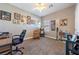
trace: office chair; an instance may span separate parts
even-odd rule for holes
[[[12,50],[12,54],[15,54],[19,52],[21,54],[22,54],[24,53],[20,50],[21,48],[24,49],[24,47],[18,48],[17,44],[18,46],[19,44],[23,43],[23,40],[26,33],[26,29],[25,31],[24,29],[20,35],[14,35],[12,38],[12,46],[16,46],[16,49],[14,50]]]
[[[69,52],[70,50],[72,54],[79,55],[79,39],[78,41],[79,37],[78,35],[76,38],[78,40],[74,41],[71,41],[72,38],[72,35],[68,35],[67,37],[66,46],[66,54],[69,55],[70,53]],[[69,44],[72,44],[72,47],[70,48],[69,49]],[[69,38],[70,36],[71,38]]]
[[[74,46],[71,51],[71,52],[76,55],[79,55],[79,40],[76,40],[75,44],[74,42]]]

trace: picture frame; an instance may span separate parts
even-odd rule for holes
[[[60,21],[60,26],[67,26],[68,22],[68,20],[69,19],[65,18],[61,20]]]
[[[51,20],[51,30],[54,31],[55,31],[56,23],[56,21],[55,20]]]
[[[20,14],[16,13],[14,13],[14,19],[19,20],[20,20]]]
[[[17,21],[13,19],[12,21],[14,25],[15,23],[16,25]]]
[[[20,24],[20,20],[13,20],[13,24]]]
[[[23,22],[24,22],[23,15],[20,15],[20,21]]]
[[[2,19],[2,11],[0,9],[0,19]]]
[[[28,17],[24,16],[23,17],[24,22],[22,23],[27,24],[27,18]]]
[[[18,13],[14,13],[14,17],[13,22],[15,24],[20,24],[22,19],[23,19],[23,16],[22,15]]]
[[[27,24],[31,24],[31,16],[27,16]]]
[[[3,20],[11,21],[11,13],[6,11],[0,10],[0,19]]]
[[[26,24],[34,24],[36,22],[30,18],[32,17],[30,16],[25,16],[18,13],[14,13],[14,17],[13,22],[15,24],[21,24],[19,23]]]

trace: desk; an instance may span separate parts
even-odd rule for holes
[[[10,36],[9,38],[1,39],[0,40],[0,55],[4,55],[11,54],[12,47],[11,42],[12,44],[12,38]]]
[[[39,39],[40,37],[40,29],[35,29],[33,32],[33,38],[35,39]]]

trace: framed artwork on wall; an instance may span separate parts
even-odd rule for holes
[[[60,21],[60,26],[67,26],[68,22],[68,19],[66,18],[61,20]]]
[[[27,18],[28,17],[24,16],[23,17],[24,22],[22,23],[27,24]]]
[[[13,24],[20,24],[20,20],[13,20]]]
[[[0,19],[2,19],[2,11],[0,9]]]
[[[14,13],[14,19],[19,20],[20,20],[20,14],[16,13]]]
[[[56,21],[55,20],[51,20],[51,30],[54,31],[55,31],[56,23],[55,24]]]
[[[22,24],[20,23],[25,24],[34,24],[35,21],[31,19],[31,16],[25,16],[18,13],[14,13],[14,17],[13,22],[15,24]]]
[[[23,15],[20,15],[20,21],[23,22],[24,22]]]
[[[17,24],[20,24],[20,20],[17,20]]]
[[[19,23],[23,22],[23,15],[22,15],[18,13],[14,13],[14,18],[13,23],[16,24],[21,24]]]
[[[13,24],[16,24],[17,22],[17,20],[13,20],[15,19],[12,20]]]
[[[29,23],[34,24],[36,23],[35,20],[31,19],[31,22]]]
[[[33,19],[31,19],[31,16],[27,16],[27,24],[35,24],[36,21]]]
[[[31,24],[31,16],[27,16],[27,24]]]
[[[0,19],[4,20],[11,21],[11,13],[10,13],[6,11],[0,10]]]

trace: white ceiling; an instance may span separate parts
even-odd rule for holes
[[[19,8],[32,13],[36,15],[41,17],[42,16],[48,15],[49,14],[60,10],[71,6],[75,4],[73,3],[46,3],[47,7],[46,9],[45,9],[41,12],[37,10],[33,9],[35,8],[35,4],[33,3],[11,3],[11,5],[13,5]],[[48,6],[51,4],[53,4],[53,7],[49,8]]]

